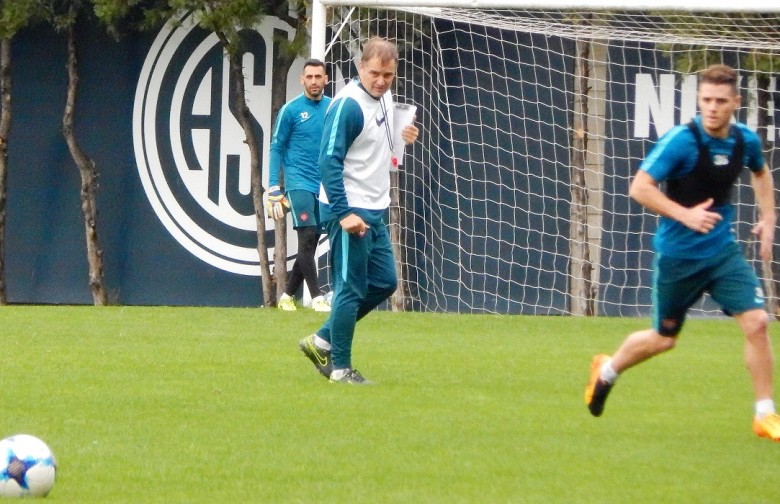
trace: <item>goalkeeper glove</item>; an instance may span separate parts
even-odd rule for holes
[[[290,206],[287,199],[281,191],[279,186],[270,186],[266,196],[266,209],[268,216],[272,216],[276,220],[283,219]]]

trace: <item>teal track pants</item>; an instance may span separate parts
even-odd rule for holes
[[[331,344],[331,358],[335,369],[351,368],[351,353],[356,323],[380,304],[391,296],[397,286],[397,278],[392,248],[386,224],[372,225],[363,237],[343,231],[338,220],[334,219],[325,223],[330,243],[330,261],[333,290],[330,316],[317,333],[322,338]]]

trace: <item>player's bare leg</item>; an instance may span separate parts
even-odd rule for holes
[[[672,349],[676,343],[676,337],[661,336],[658,332],[652,329],[634,332],[627,337],[613,357],[603,354],[594,356],[591,365],[590,378],[585,390],[585,402],[591,414],[597,417],[602,414],[607,397],[620,373],[656,355]]]
[[[744,357],[752,382],[756,400],[772,398],[773,366],[774,362],[770,338],[768,332],[768,316],[764,310],[750,310],[735,317],[745,336],[745,346]]]
[[[756,412],[753,424],[754,433],[762,437],[766,437],[776,441],[780,441],[780,418],[775,411],[772,398],[773,394],[773,376],[774,358],[768,330],[768,314],[763,310],[750,310],[735,317],[745,336],[745,348],[744,357],[746,366],[750,375],[756,401]]]
[[[655,329],[647,329],[630,334],[615,353],[612,358],[611,365],[616,372],[620,373],[648,359],[665,352],[673,349],[676,344],[677,337],[662,336]]]

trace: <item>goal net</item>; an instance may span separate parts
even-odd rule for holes
[[[740,12],[714,6],[722,12],[586,9],[472,8],[480,2],[398,2],[394,5],[347,5],[340,0],[323,1],[327,29],[325,57],[338,86],[355,75],[361,44],[376,34],[397,42],[401,57],[395,89],[397,101],[417,105],[420,140],[407,150],[404,166],[393,178],[397,190],[391,212],[391,224],[403,281],[395,303],[403,309],[463,312],[645,316],[651,311],[652,237],[658,219],[628,198],[628,185],[640,162],[659,136],[696,115],[696,71],[710,63],[726,62],[739,70],[744,103],[737,116],[765,138],[765,155],[770,167],[776,165],[780,114],[775,108],[780,60],[780,11],[764,2],[748,2]],[[776,263],[761,264],[750,231],[757,217],[747,170],[732,197],[737,209],[736,233],[773,298]],[[706,296],[694,309],[693,315],[715,315],[720,312]]]

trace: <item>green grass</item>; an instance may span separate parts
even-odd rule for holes
[[[322,379],[296,348],[298,339],[319,327],[323,314],[255,309],[109,307],[10,307],[0,307],[0,438],[16,433],[37,434],[53,448],[59,463],[58,481],[47,500],[62,503],[331,503],[775,503],[780,497],[776,474],[780,447],[751,433],[752,396],[742,360],[742,338],[733,320],[690,320],[676,350],[627,372],[613,392],[603,418],[589,416],[581,398],[592,353],[613,351],[628,332],[647,326],[647,320],[629,319],[374,313],[359,324],[354,351],[355,366],[380,385],[373,387],[337,386]]]

